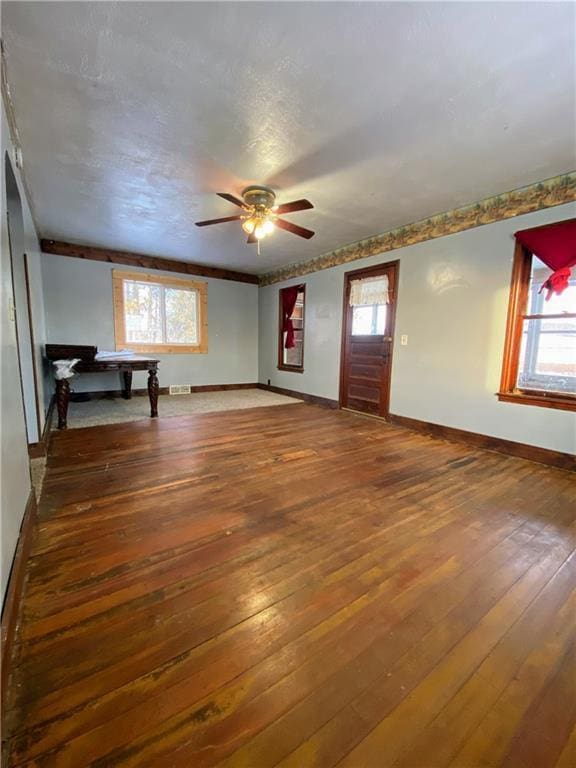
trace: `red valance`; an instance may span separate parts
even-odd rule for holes
[[[282,330],[286,333],[285,346],[286,349],[294,348],[295,345],[293,324],[291,319],[297,299],[299,289],[297,286],[283,289],[281,293],[282,299]]]
[[[553,224],[520,231],[515,233],[516,239],[550,268],[554,272],[544,283],[541,290],[546,289],[547,293],[546,300],[550,298],[553,293],[561,294],[568,285],[571,274],[571,268],[576,265],[576,219],[570,219]]]

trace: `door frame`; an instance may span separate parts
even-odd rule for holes
[[[385,413],[372,417],[387,419],[389,415],[391,377],[392,369],[398,288],[400,260],[396,260],[382,263],[372,266],[349,271],[344,274],[343,297],[342,330],[340,364],[339,408],[343,408],[343,401],[345,378],[347,368],[346,351],[346,344],[348,333],[348,328],[351,316],[348,303],[350,283],[353,279],[375,276],[385,270],[392,269],[394,274],[394,288],[389,303],[390,311],[390,351],[387,377],[384,383],[386,396]]]
[[[7,150],[4,154],[4,176],[6,188],[6,221],[8,248],[10,260],[10,270],[17,360],[27,442],[28,446],[34,445],[41,440],[41,419],[42,405],[40,399],[38,368],[36,358],[28,256],[23,250],[25,243],[24,213],[20,189],[10,157]],[[26,386],[31,388],[32,392],[25,388],[23,359],[30,368],[30,375],[26,380]]]
[[[20,386],[27,446],[30,444],[30,439],[28,419],[26,411],[26,405],[23,378],[21,356],[21,345],[18,327],[18,322],[16,298],[14,258],[10,221],[10,212],[6,210],[8,248],[10,261],[10,276],[12,292],[13,322],[14,322],[16,355],[18,366],[18,375]]]
[[[23,253],[25,285],[26,291],[27,311],[29,324],[31,353],[36,409],[36,416],[38,435],[38,441],[42,441],[41,416],[40,389],[39,384],[38,366],[36,356],[36,348],[32,308],[32,298],[30,284],[28,253]]]

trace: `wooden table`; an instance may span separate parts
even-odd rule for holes
[[[126,399],[131,399],[132,395],[131,390],[133,371],[148,370],[148,392],[150,403],[151,417],[158,417],[158,400],[159,384],[157,374],[159,360],[140,356],[120,356],[101,360],[81,361],[76,364],[73,369],[75,374],[87,373],[120,372],[122,379],[122,396]],[[56,379],[56,399],[58,414],[58,429],[67,429],[67,416],[70,393],[69,379]]]

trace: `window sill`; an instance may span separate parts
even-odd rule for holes
[[[514,391],[516,392],[497,392],[498,401],[505,402],[516,403],[562,410],[576,411],[576,396],[567,395],[563,396],[533,392]]]
[[[282,365],[278,365],[276,369],[287,372],[301,373],[305,372],[304,371],[303,367],[297,367]]]

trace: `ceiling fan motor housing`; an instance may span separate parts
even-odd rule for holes
[[[242,196],[244,201],[247,206],[252,206],[258,209],[269,209],[274,206],[276,196],[274,191],[269,187],[261,185],[252,185],[245,188],[242,192]]]

